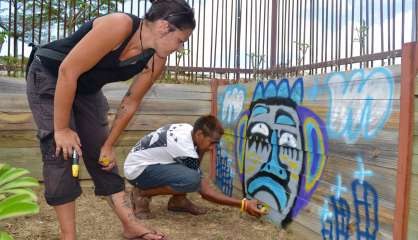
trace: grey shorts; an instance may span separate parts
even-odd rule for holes
[[[172,164],[158,164],[147,166],[143,172],[134,180],[128,180],[132,185],[141,189],[146,190],[161,187],[165,187],[167,186],[177,192],[182,193],[196,192],[200,190],[200,187],[202,175],[199,171],[191,169],[179,163],[174,163]]]
[[[32,63],[29,69],[27,79],[27,95],[29,104],[36,124],[38,128],[37,136],[40,142],[43,164],[43,173],[45,188],[45,196],[47,203],[54,206],[64,204],[75,200],[82,193],[78,179],[74,178],[71,173],[71,161],[64,160],[62,154],[55,156],[54,126],[53,121],[53,106],[56,82],[56,78],[41,64],[39,59],[35,59]],[[107,116],[108,106],[106,98],[101,91],[94,94],[85,94],[87,95],[76,94],[71,112],[70,127],[78,133],[82,144],[83,158],[86,167],[95,185],[95,195],[107,196],[124,190],[124,180],[118,173],[118,169],[115,167],[112,172],[103,171],[98,163],[101,148],[108,135],[108,125]]]

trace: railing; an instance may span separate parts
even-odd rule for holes
[[[310,73],[323,73],[331,71],[348,70],[354,68],[396,64],[400,62],[399,50],[404,42],[416,41],[417,0],[216,0],[189,0],[190,5],[194,8],[197,22],[197,27],[189,41],[185,45],[185,50],[172,55],[169,60],[169,67],[162,79],[186,79],[193,81],[209,78],[243,79],[248,80],[268,77],[270,73],[277,75],[283,73],[299,74]],[[151,4],[146,0],[74,0],[70,1],[60,0],[0,0],[0,40],[5,39],[1,52],[3,69],[9,70],[22,69],[29,52],[28,42],[45,43],[68,36],[86,21],[105,14],[118,11],[143,16]],[[356,64],[352,64],[351,58],[356,59]]]

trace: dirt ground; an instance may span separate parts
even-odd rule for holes
[[[166,206],[169,197],[155,197],[152,202],[151,208],[156,218],[149,220],[144,220],[143,223],[152,228],[158,229],[166,234],[170,240],[182,240],[186,239],[205,240],[222,240],[226,239],[249,240],[275,240],[280,239],[279,235],[284,235],[276,227],[265,219],[257,219],[248,215],[240,214],[239,209],[213,204],[204,200],[197,194],[193,194],[189,197],[197,204],[204,207],[209,210],[207,214],[198,216],[182,213],[175,213],[167,211]],[[117,218],[108,206],[105,200],[94,196],[92,184],[90,181],[82,181],[83,193],[77,202],[77,225],[78,239],[83,240],[112,240],[123,239],[121,236],[121,225]],[[25,239],[35,240],[59,239],[59,233],[58,224],[53,209],[46,204],[42,196],[42,187],[37,190],[41,209],[38,215],[17,218],[5,221],[0,223],[16,240]],[[292,234],[288,232],[283,239],[296,239],[291,237]]]

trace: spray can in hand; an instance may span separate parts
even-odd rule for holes
[[[269,205],[268,205],[264,203],[261,203],[257,205],[257,208],[262,212],[264,213],[262,214],[267,214],[269,211]]]
[[[72,159],[72,176],[76,178],[78,178],[79,174],[79,156],[75,149],[73,150]]]

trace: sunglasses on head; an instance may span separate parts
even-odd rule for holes
[[[185,15],[189,15],[193,14],[193,11],[184,11],[182,12],[176,13],[172,13],[168,15],[163,18],[165,20],[169,19],[168,18],[181,16]]]

